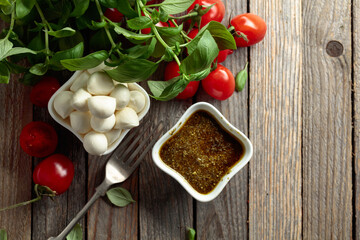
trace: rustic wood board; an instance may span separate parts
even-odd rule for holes
[[[302,33],[301,0],[290,1],[276,0],[266,1],[252,0],[250,4],[250,11],[263,17],[269,28],[264,41],[250,48],[250,77],[249,96],[250,118],[250,138],[254,147],[254,155],[250,163],[249,206],[250,210],[249,217],[249,233],[250,239],[300,239],[302,228],[301,177],[301,106],[302,84]]]
[[[352,133],[351,93],[351,11],[350,7],[351,1],[332,1],[318,0],[316,1],[303,1],[303,24],[304,39],[303,66],[304,79],[303,86],[303,136],[302,140],[303,158],[303,238],[308,239],[352,239],[352,146],[351,137]],[[332,40],[340,41],[344,48],[344,52],[338,57],[330,57],[327,52],[327,44]],[[336,54],[336,45],[329,50]]]
[[[23,126],[32,120],[32,106],[29,100],[29,87],[19,84],[17,80],[19,77],[12,76],[10,83],[7,85],[1,85],[0,90],[0,101],[1,105],[0,110],[0,197],[0,208],[2,208],[31,199],[32,185],[32,173],[31,169],[32,163],[32,159],[21,148],[19,142],[19,137]],[[6,229],[9,239],[30,239],[31,235],[31,205],[0,212],[0,229]]]
[[[198,239],[248,239],[248,216],[249,212],[248,203],[249,196],[248,191],[248,164],[238,173],[234,176],[226,187],[218,197],[213,201],[206,203],[196,202],[196,222],[195,227]],[[236,127],[248,136],[248,86],[241,92],[235,92],[228,100],[222,101],[215,100],[208,95],[202,89],[197,93],[196,102],[205,101],[211,103]],[[239,48],[221,64],[230,69],[235,77],[238,72],[242,70],[248,60],[248,48]],[[239,14],[247,12],[247,3],[244,1],[229,1],[224,1],[226,12],[223,22],[227,26],[230,17]]]
[[[354,209],[354,215],[355,221],[353,227],[355,229],[353,238],[359,240],[360,240],[360,0],[355,0],[351,2],[353,3],[352,10],[353,15],[352,22],[352,27],[353,37],[352,42],[353,50],[353,72],[354,96],[353,101],[354,109],[353,114],[354,128],[353,133],[354,143],[353,148],[354,156],[354,173],[353,178],[354,187],[353,185],[354,193],[353,199]]]

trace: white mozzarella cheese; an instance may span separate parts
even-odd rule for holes
[[[73,92],[69,91],[65,91],[61,92],[55,97],[54,102],[54,108],[57,113],[64,119],[68,117],[71,112],[75,110],[74,109],[71,105],[71,103],[73,96]]]
[[[106,96],[93,96],[88,99],[88,106],[90,111],[92,115],[98,118],[102,118],[104,119],[109,117],[113,114],[114,114],[116,106],[116,99],[112,97]]]
[[[88,82],[87,89],[89,93],[96,95],[107,95],[111,93],[111,92],[114,88],[114,84],[112,79],[104,72],[96,72],[92,74],[91,75]]]
[[[86,89],[89,77],[90,77],[90,74],[86,71],[84,71],[76,78],[70,88],[71,91],[75,92],[81,88],[82,88]]]
[[[120,110],[115,113],[116,121],[114,129],[129,129],[135,127],[139,125],[139,120],[138,116],[135,111],[132,108],[126,107],[125,108]]]
[[[91,129],[90,121],[91,117],[91,115],[89,112],[85,112],[75,111],[70,114],[70,122],[71,126],[74,130],[75,131],[81,134],[84,134],[90,131]]]
[[[115,124],[115,115],[113,114],[109,117],[104,119],[95,117],[96,116],[92,116],[91,119],[90,123],[92,128],[96,131],[98,132],[102,132],[102,133],[110,131],[114,126]]]
[[[102,133],[92,131],[88,133],[84,136],[84,138],[83,145],[86,151],[91,154],[93,155],[97,155],[98,156],[103,154],[107,149],[108,144],[106,136]]]
[[[130,91],[130,100],[128,106],[129,107],[135,110],[136,113],[138,113],[142,111],[144,109],[146,101],[145,97],[141,92],[134,90],[135,91]]]
[[[110,96],[115,98],[116,100],[116,109],[119,110],[127,106],[130,100],[130,93],[129,89],[125,86],[121,84],[117,84],[119,85],[116,85],[114,90],[111,92]]]
[[[87,101],[92,95],[82,88],[75,92],[72,99],[71,104],[73,108],[79,111],[85,112],[89,111],[88,105]]]
[[[112,144],[119,138],[122,131],[121,129],[113,129],[105,133],[106,136],[108,141],[108,145],[111,145]]]

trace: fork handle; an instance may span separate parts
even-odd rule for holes
[[[76,224],[87,212],[90,207],[94,204],[97,199],[104,195],[110,186],[111,184],[105,179],[96,189],[94,194],[91,198],[86,204],[80,211],[65,228],[57,237],[51,237],[47,239],[50,240],[60,240],[65,239],[65,238],[73,228]]]

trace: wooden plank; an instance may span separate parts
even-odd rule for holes
[[[227,186],[219,196],[213,201],[206,203],[196,202],[196,227],[198,239],[248,239],[248,166],[247,166],[233,177]],[[215,106],[233,125],[241,130],[244,134],[248,135],[248,86],[241,92],[235,92],[228,100],[220,101],[213,99],[202,90],[198,92],[196,100],[209,102]],[[235,76],[239,71],[243,69],[247,61],[248,52],[248,48],[239,48],[221,64],[230,69]],[[231,16],[247,12],[247,5],[246,1],[224,1],[226,12],[223,23],[227,26],[230,15]]]
[[[88,240],[116,239],[137,239],[138,233],[138,173],[136,170],[131,177],[119,186],[129,190],[136,203],[131,204],[123,208],[120,208],[112,205],[106,197],[101,198],[93,205],[88,214],[88,227],[87,232],[88,236]],[[107,158],[106,156],[102,157],[97,157],[89,155],[88,190],[88,198],[91,198],[96,188],[103,180],[105,176],[105,166]]]
[[[354,98],[354,113],[353,117],[354,123],[354,150],[353,148],[354,156],[354,165],[355,179],[353,179],[353,183],[355,183],[354,190],[354,212],[355,220],[353,228],[355,229],[353,238],[359,240],[360,240],[360,0],[355,0],[351,2],[353,4],[352,8],[353,18],[352,17],[353,35],[352,43],[353,49],[353,68]]]
[[[254,147],[254,157],[250,162],[249,233],[250,239],[300,239],[302,230],[301,175],[301,123],[302,79],[302,32],[301,1],[269,0],[271,1],[250,0],[250,11],[262,17],[267,24],[268,30],[264,40],[260,43],[250,48],[250,115],[250,138]]]
[[[32,185],[31,186],[32,176],[32,159],[21,148],[19,142],[19,137],[23,126],[30,122],[32,118],[32,106],[29,100],[29,93],[30,88],[21,84],[17,81],[18,77],[12,76],[11,80],[9,84],[2,84],[0,87],[0,100],[1,104],[0,111],[0,199],[0,208],[2,208],[31,199]],[[31,239],[31,205],[14,209],[0,212],[0,229],[6,229],[9,239]]]
[[[73,162],[75,169],[75,173],[73,181],[69,189],[64,193],[51,199],[49,198],[44,198],[33,205],[32,239],[42,239],[59,234],[86,203],[86,156],[81,143],[72,133],[55,122],[48,113],[47,108],[42,108],[34,107],[34,120],[47,122],[54,126],[59,138],[59,143],[55,153],[61,153],[70,158]],[[85,233],[85,219],[83,219],[79,222],[83,228],[83,233]],[[70,75],[66,75],[58,80],[64,82]],[[39,159],[35,158],[35,165],[45,158]]]
[[[352,239],[352,178],[351,107],[351,17],[350,0],[334,1],[316,0],[318,1],[303,1],[304,62],[303,103],[303,212],[303,236],[307,239]],[[334,40],[341,43],[329,43]],[[340,51],[342,45],[345,52]]]

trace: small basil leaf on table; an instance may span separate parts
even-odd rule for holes
[[[180,71],[188,75],[197,73],[206,69],[210,66],[219,53],[219,50],[215,41],[210,32],[206,30],[200,39],[196,47],[189,56],[184,59],[180,66]]]
[[[108,52],[104,50],[96,52],[95,52],[81,58],[69,59],[62,60],[60,61],[63,66],[70,71],[83,70],[89,69],[97,66],[107,59],[109,56]]]
[[[82,230],[80,224],[76,224],[75,226],[70,233],[66,236],[66,240],[81,240],[83,239],[83,235]]]
[[[248,77],[247,68],[248,64],[247,62],[243,70],[238,73],[235,80],[235,86],[237,91],[242,91],[244,88]]]
[[[138,17],[127,20],[127,23],[128,27],[134,30],[139,30],[153,26],[152,25],[152,21],[149,17],[143,16],[139,16],[141,17]]]
[[[64,69],[63,65],[59,62],[62,60],[67,59],[71,59],[78,58],[82,57],[84,49],[84,44],[85,43],[81,42],[74,47],[73,48],[62,51],[60,51],[56,52],[52,58],[51,57],[50,64],[51,68],[55,70],[60,70]]]
[[[0,83],[9,83],[10,76],[10,72],[8,68],[5,64],[6,63],[0,62]]]
[[[7,240],[7,234],[6,230],[2,229],[0,229],[0,240]]]
[[[190,240],[195,240],[195,236],[196,232],[193,228],[188,228],[187,239]]]
[[[140,82],[149,78],[156,70],[158,66],[158,64],[154,62],[143,59],[132,59],[120,65],[115,69],[111,70],[105,70],[106,73],[113,79],[117,81],[125,83],[136,82]]]
[[[45,74],[47,72],[48,68],[48,64],[44,63],[39,63],[34,65],[30,68],[29,72],[35,75],[41,76]]]
[[[16,3],[16,17],[20,19],[24,17],[29,14],[33,7],[34,7],[36,0],[17,0]]]
[[[195,0],[164,0],[160,5],[160,7],[161,9],[169,14],[176,14],[181,13],[188,9],[192,4]]]
[[[107,191],[106,194],[110,201],[115,205],[119,207],[124,207],[131,203],[135,202],[132,197],[130,193],[130,192],[125,189],[120,187],[115,187],[117,188],[113,188]]]
[[[65,27],[65,28],[55,31],[49,31],[48,34],[57,38],[69,37],[75,34],[76,32],[75,30],[69,27]]]

